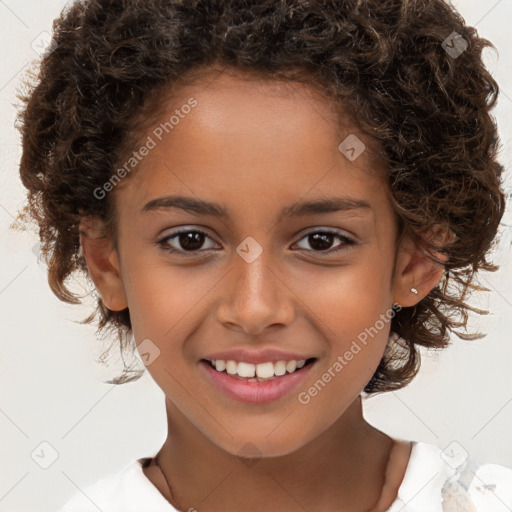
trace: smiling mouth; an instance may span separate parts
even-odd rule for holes
[[[286,375],[296,373],[315,362],[317,358],[308,358],[310,359],[284,361],[268,362],[257,364],[247,363],[242,361],[226,360],[212,360],[202,359],[201,361],[207,364],[218,372],[226,374],[234,379],[249,382],[261,382],[277,380]]]

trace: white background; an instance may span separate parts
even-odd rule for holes
[[[45,265],[36,259],[37,237],[35,232],[18,232],[9,228],[26,198],[18,174],[20,149],[18,132],[14,129],[16,93],[23,72],[38,55],[31,46],[43,31],[51,31],[51,24],[66,2],[59,0],[0,0],[0,34],[3,51],[0,72],[1,153],[0,166],[0,511],[19,512],[56,510],[77,489],[119,469],[135,458],[154,455],[166,438],[166,422],[163,393],[147,374],[135,383],[115,387],[101,382],[118,374],[122,364],[105,369],[94,361],[101,352],[92,327],[74,323],[88,316],[91,304],[76,306],[60,303],[48,287]],[[464,342],[454,336],[452,346],[446,351],[425,353],[420,374],[406,389],[368,399],[365,403],[365,415],[368,421],[391,436],[428,442],[443,448],[455,441],[472,456],[483,461],[500,463],[512,467],[511,427],[512,423],[512,266],[510,262],[512,237],[509,230],[505,234],[494,259],[503,268],[496,274],[485,274],[481,281],[492,289],[491,293],[483,293],[479,303],[494,313],[490,316],[472,320],[472,325],[489,333],[482,341]],[[500,158],[507,168],[511,168],[512,62],[510,23],[512,16],[512,0],[462,0],[454,3],[468,22],[494,43],[499,54],[486,50],[486,63],[500,85],[502,92],[498,106],[494,112],[499,124],[502,147]],[[51,457],[52,448],[39,445],[48,442],[59,455],[50,467],[42,469],[30,455],[35,451]],[[507,211],[503,224],[512,225],[512,213]],[[507,191],[512,180],[509,175]]]

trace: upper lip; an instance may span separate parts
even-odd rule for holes
[[[225,360],[223,361],[233,360],[239,362],[241,361],[254,364],[258,364],[268,362],[286,361],[295,360],[297,361],[310,359],[312,356],[305,355],[292,352],[286,352],[276,349],[269,348],[256,351],[247,349],[238,349],[222,351],[209,354],[201,358],[212,361],[217,360]]]

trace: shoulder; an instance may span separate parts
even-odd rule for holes
[[[131,461],[120,470],[103,478],[92,484],[78,489],[64,505],[57,512],[96,512],[100,511],[105,512],[139,512],[143,509],[147,512],[175,512],[175,510],[150,481],[145,475],[142,469],[142,461],[146,459],[139,459]]]
[[[402,483],[399,489],[397,499],[389,511],[416,512],[491,512],[506,512],[512,510],[512,469],[498,464],[481,462],[470,457],[465,449],[458,442],[453,442],[444,449],[432,444],[414,441],[411,456]]]

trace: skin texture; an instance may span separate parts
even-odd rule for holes
[[[160,472],[150,469],[145,473],[176,508],[216,511],[252,510],[371,511],[379,500],[393,440],[367,423],[362,416],[360,393],[374,372],[384,352],[389,334],[389,323],[308,404],[303,406],[296,397],[324,374],[365,328],[371,327],[395,303],[410,308],[435,286],[444,271],[407,240],[395,247],[397,229],[384,175],[365,151],[352,163],[337,148],[351,132],[370,147],[370,141],[348,123],[337,125],[331,104],[300,84],[279,84],[223,73],[204,84],[184,86],[162,104],[156,127],[193,96],[199,102],[138,166],[136,173],[115,187],[119,221],[117,252],[110,241],[83,235],[81,240],[90,274],[107,307],[116,311],[129,307],[136,344],[149,338],[161,354],[146,368],[165,394],[169,433],[159,455],[160,466],[172,488],[172,496],[165,490]],[[205,378],[199,360],[210,352],[238,348],[259,349],[273,347],[318,358],[303,386],[283,398],[261,406],[239,403],[219,393]],[[228,220],[176,210],[140,213],[147,201],[170,193],[220,203],[231,213]],[[366,200],[372,208],[310,215],[276,221],[281,209],[296,202],[335,196]],[[186,255],[170,254],[155,243],[184,226],[207,233],[197,253],[186,253],[176,237],[166,244]],[[306,234],[332,230],[355,241],[336,254],[326,254],[345,243],[335,237],[323,253]],[[250,235],[264,251],[249,264],[235,250]],[[394,461],[392,489],[398,488],[409,456]],[[250,461],[241,457],[249,443],[255,446],[260,457]],[[95,221],[85,218],[82,227],[92,233]]]

